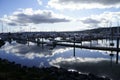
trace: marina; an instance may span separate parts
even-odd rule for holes
[[[10,0],[12,1],[6,0],[0,0],[0,80],[120,80],[120,0],[63,0]]]
[[[76,53],[75,48],[85,49],[92,50],[108,51],[112,53],[112,52],[116,52],[116,64],[118,64],[119,56],[120,47],[119,49],[120,42],[119,44],[120,38],[118,34],[117,34],[118,32],[111,35],[111,32],[109,32],[109,33],[105,35],[103,34],[99,34],[91,33],[87,34],[83,32],[84,33],[72,33],[72,34],[69,32],[64,33],[60,32],[62,33],[54,32],[49,33],[47,32],[40,32],[36,33],[32,32],[34,33],[14,33],[2,34],[6,36],[1,36],[1,40],[4,40],[9,42],[10,44],[12,41],[16,41],[17,43],[24,44],[29,46],[30,41],[31,42],[34,43],[38,46],[42,47],[42,49],[47,48],[44,46],[48,45],[46,46],[51,46],[51,49],[53,49],[57,46],[72,47],[73,49],[73,51],[74,57]],[[96,46],[99,42],[98,43],[99,40],[103,41],[104,39],[104,44],[107,44],[107,46]],[[89,43],[86,45],[84,45],[85,42]],[[96,45],[93,44],[95,40],[96,44]]]

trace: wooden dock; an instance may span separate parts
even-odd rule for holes
[[[61,46],[72,47],[79,48],[88,49],[95,50],[108,51],[113,51],[120,52],[120,48],[118,47],[104,47],[102,46],[103,47],[99,46],[87,45],[89,46],[82,45],[77,45],[77,43],[80,43],[81,44],[81,41],[71,41],[59,40],[56,40],[52,41],[54,46],[55,44],[57,47],[57,45]],[[31,40],[27,40],[25,41],[32,42],[38,44],[47,44],[50,42],[40,41]],[[24,41],[25,40],[19,39],[16,40],[20,40]],[[76,45],[74,45],[75,42]],[[68,44],[71,43],[73,44]],[[86,39],[86,41],[87,41],[87,40]],[[66,43],[63,43],[64,42]]]
[[[96,50],[107,51],[116,51],[120,52],[120,48],[108,47],[102,47],[94,46],[90,46],[78,45],[69,44],[57,43],[56,45],[64,46],[69,47],[81,48],[86,49]]]

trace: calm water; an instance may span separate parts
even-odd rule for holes
[[[48,67],[53,66],[62,67],[68,69],[72,69],[77,70],[83,73],[86,73],[91,72],[98,75],[102,76],[106,76],[111,77],[116,80],[120,80],[120,64],[115,65],[115,59],[116,53],[114,52],[112,52],[115,55],[112,58],[112,64],[111,61],[111,57],[109,55],[111,52],[104,51],[100,51],[81,49],[76,48],[75,58],[73,55],[73,48],[67,47],[58,46],[53,49],[51,49],[51,46],[44,46],[44,49],[41,48],[41,46],[37,46],[36,44],[32,43],[30,43],[29,47],[26,43],[26,45],[15,43],[17,42],[12,42],[10,45],[7,41],[6,43],[0,50],[0,57],[4,59],[8,59],[10,61],[15,61],[17,63],[28,66],[33,67],[31,66],[44,67]],[[93,46],[109,46],[109,41],[106,42],[105,40],[101,41],[100,39],[98,45],[96,41],[92,42]],[[82,43],[85,45],[89,45],[89,43],[87,42]],[[120,62],[120,58],[119,56],[119,60]]]

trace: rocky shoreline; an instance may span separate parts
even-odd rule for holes
[[[93,73],[85,74],[81,74],[78,72],[74,71],[70,71],[66,70],[67,69],[53,67],[45,68],[30,67],[22,66],[19,64],[15,64],[15,62],[9,62],[8,60],[4,59],[0,59],[0,80],[112,80],[106,77],[101,77],[91,74]]]

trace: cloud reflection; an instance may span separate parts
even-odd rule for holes
[[[120,64],[115,64],[115,62],[112,63],[112,66],[110,60],[105,58],[83,58],[79,57],[73,58],[75,57],[71,58],[65,58],[59,57],[61,58],[58,58],[54,60],[51,61],[50,64],[58,67],[62,67],[67,69],[71,69],[79,71],[83,73],[88,73],[90,72],[96,75],[103,76],[107,76],[113,79],[113,80],[117,80],[120,79],[120,75],[119,77],[120,71]]]
[[[56,65],[60,63],[61,63],[65,64],[63,63],[67,64],[66,63],[70,64],[77,63],[97,63],[101,61],[109,61],[109,59],[105,58],[88,58],[76,57],[66,58],[60,57],[56,59],[51,61],[50,64],[52,65]]]
[[[45,57],[51,57],[55,55],[57,53],[62,53],[69,50],[69,48],[66,48],[58,46],[54,49],[52,51],[51,48],[53,46],[47,46],[45,45],[43,49],[41,46],[37,46],[36,44],[32,43],[30,43],[29,47],[28,45],[20,44],[19,44],[15,42],[12,42],[10,45],[7,41],[6,43],[2,48],[2,50],[7,51],[5,52],[9,54],[10,53],[11,53],[17,56],[19,56],[30,59],[34,59],[36,57],[40,57],[38,58]]]

